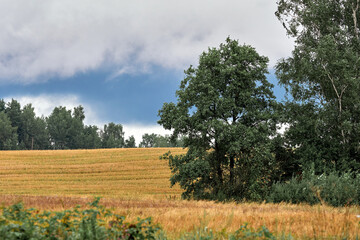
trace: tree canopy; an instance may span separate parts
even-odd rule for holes
[[[183,156],[177,156],[167,155],[172,172],[171,185],[178,183],[186,190],[183,196],[188,197],[194,196],[199,198],[224,195],[226,196],[256,198],[261,194],[262,185],[267,183],[267,178],[272,174],[267,171],[267,165],[273,161],[273,157],[270,152],[269,143],[270,136],[275,134],[274,108],[276,104],[274,98],[271,85],[266,78],[268,58],[260,55],[249,45],[239,45],[238,41],[227,38],[225,43],[218,48],[210,48],[200,55],[198,67],[190,66],[185,72],[185,77],[176,93],[178,99],[177,103],[165,103],[159,113],[160,119],[158,123],[163,125],[165,129],[173,130],[173,139],[180,134],[184,136],[184,146],[188,148],[187,154]],[[260,182],[255,171],[263,171],[261,175],[264,179]]]
[[[183,139],[180,137],[175,138],[171,138],[171,136],[167,135],[163,136],[158,134],[152,133],[153,134],[144,133],[146,134],[142,135],[142,141],[140,142],[139,147],[149,148],[154,147],[183,147]]]
[[[41,116],[41,117],[36,116],[34,107],[30,103],[22,107],[18,101],[14,99],[7,103],[2,99],[0,99],[0,150],[14,150],[51,149],[83,149],[106,148],[136,148],[135,136],[130,136],[125,140],[124,135],[123,126],[112,122],[105,124],[102,128],[94,125],[84,125],[85,115],[85,109],[80,105],[71,110],[63,106],[55,107],[52,112],[48,117]],[[176,141],[175,145],[167,136],[163,136],[156,134],[144,134],[146,140],[148,135],[154,140],[154,144],[141,144],[140,147],[167,147],[182,146],[180,141]]]
[[[308,165],[314,163],[319,171],[329,168],[343,170],[350,168],[355,169],[359,168],[360,158],[359,146],[360,140],[360,41],[359,29],[360,15],[359,9],[360,5],[359,0],[336,0],[332,1],[326,0],[311,1],[307,0],[281,0],[278,4],[277,16],[287,30],[287,34],[295,39],[295,46],[291,57],[279,61],[276,67],[276,72],[280,82],[288,89],[297,105],[291,103],[288,122],[291,126],[288,143],[297,150],[297,157],[301,159],[303,165]],[[311,117],[311,125],[293,115],[294,107]],[[314,133],[300,136],[305,131]]]
[[[104,126],[104,130],[100,132],[103,140],[102,145],[103,148],[120,148],[125,146],[124,134],[122,125],[120,124],[116,124],[112,122],[107,125]]]
[[[0,111],[0,149],[7,150],[16,149],[17,140],[17,136],[16,132],[17,128],[12,126],[9,118],[5,113],[4,111]]]

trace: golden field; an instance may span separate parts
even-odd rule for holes
[[[160,149],[111,149],[89,150],[71,150],[55,151],[51,150],[45,151],[4,151],[0,152],[0,194],[61,195],[89,196],[90,195],[108,197],[136,197],[161,196],[178,194],[181,192],[179,188],[170,188],[169,177],[170,171],[165,160],[159,160],[159,156],[170,150],[175,153],[185,153],[181,148],[167,149]]]
[[[171,188],[169,182],[170,171],[165,160],[160,160],[159,156],[168,151],[180,154],[186,151],[179,148],[156,148],[150,149],[65,150],[61,151],[0,151],[0,202],[5,206],[22,200],[27,207],[35,207],[40,209],[61,210],[91,202],[94,196],[102,196],[101,204],[114,209],[114,211],[125,216],[130,220],[152,216],[155,222],[160,223],[168,235],[175,237],[186,231],[190,231],[202,223],[215,230],[220,230],[234,231],[246,222],[252,227],[257,228],[264,224],[270,231],[277,233],[289,233],[298,238],[321,238],[326,239],[334,237],[339,238],[346,235],[353,239],[360,234],[360,217],[360,207],[335,208],[321,205],[313,206],[306,205],[245,203],[241,204],[229,203],[224,204],[206,201],[188,201],[180,200],[181,189],[177,187]]]

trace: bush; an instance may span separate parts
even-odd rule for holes
[[[340,206],[360,204],[360,174],[356,174],[351,172],[340,173],[336,172],[332,172],[328,174],[315,175],[314,172],[308,171],[303,173],[301,177],[294,177],[287,182],[283,183],[280,182],[273,184],[271,193],[268,195],[267,200],[276,203],[280,202],[299,203],[307,203],[311,204],[324,203],[334,206]]]
[[[0,232],[1,240],[42,240],[46,239],[57,240],[115,240],[138,239],[142,240],[149,239],[167,239],[165,232],[157,225],[151,224],[151,218],[139,219],[134,223],[125,223],[125,217],[114,214],[110,211],[99,205],[99,198],[96,198],[94,202],[89,203],[89,208],[81,210],[79,206],[73,209],[60,212],[41,211],[34,209],[25,209],[22,203],[15,204],[9,207],[3,207],[0,217]],[[264,226],[257,229],[249,227],[247,223],[234,232],[227,232],[225,228],[222,231],[216,232],[206,226],[205,216],[201,223],[201,227],[195,227],[192,232],[185,233],[179,238],[188,240],[195,239],[199,240],[226,239],[232,240],[239,239],[278,239]],[[281,239],[293,239],[289,236],[282,236]]]
[[[264,226],[259,227],[261,228],[256,229],[249,227],[247,223],[242,225],[238,230],[232,233],[229,233],[224,230],[219,232],[215,232],[207,227],[203,226],[196,228],[191,232],[185,234],[179,239],[184,240],[203,240],[224,239],[235,240],[248,239],[246,240],[255,239],[266,239],[270,240],[283,239],[283,240],[292,239],[291,235],[285,236],[287,235],[282,235],[278,238],[272,233]]]
[[[96,239],[155,239],[156,234],[160,232],[161,228],[157,225],[152,224],[151,218],[144,219],[140,219],[135,223],[124,223],[125,217],[114,214],[102,206],[98,205],[100,199],[96,198],[94,202],[90,203],[88,209],[82,210],[78,206],[71,210],[67,210],[60,212],[53,212],[45,211],[41,213],[35,209],[24,209],[22,202],[3,209],[3,213],[0,217],[0,235],[4,240],[21,239],[34,239],[38,240],[45,239],[53,239],[51,240],[65,239],[69,240],[76,239],[85,239],[89,240]],[[108,221],[103,220],[108,218]]]

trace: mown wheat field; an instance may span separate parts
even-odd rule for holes
[[[360,234],[360,207],[335,208],[327,206],[318,206],[284,204],[246,203],[241,204],[229,203],[224,204],[204,201],[188,201],[180,200],[181,189],[177,187],[170,188],[169,177],[171,173],[165,160],[160,160],[159,156],[169,151],[177,154],[186,153],[182,148],[154,148],[150,149],[117,149],[83,150],[43,151],[0,151],[0,202],[4,205],[9,205],[22,200],[27,207],[32,207],[51,210],[63,210],[92,201],[93,196],[102,196],[102,204],[125,216],[130,220],[152,216],[155,222],[159,223],[169,235],[175,237],[186,231],[190,231],[201,224],[205,224],[210,228],[220,231],[224,229],[228,231],[234,231],[246,222],[254,228],[264,225],[272,231],[279,234],[291,232],[292,236],[299,238],[326,238],[347,236],[353,238]]]
[[[66,195],[87,196],[91,195],[107,197],[123,197],[150,196],[180,194],[180,188],[170,188],[169,181],[168,182],[170,171],[165,161],[159,159],[160,154],[170,150],[176,153],[180,153],[185,152],[181,149],[103,149],[101,150],[77,150],[51,151],[5,151],[0,153],[0,194],[20,194],[43,195]]]

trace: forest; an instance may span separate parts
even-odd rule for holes
[[[134,136],[125,139],[122,125],[111,122],[104,125],[102,129],[94,125],[84,125],[85,116],[84,109],[81,105],[71,110],[66,109],[66,107],[59,106],[54,108],[51,114],[47,117],[39,117],[35,114],[33,105],[29,104],[22,107],[18,101],[14,99],[7,103],[2,98],[0,101],[0,150],[34,150],[57,149],[86,149],[109,148],[132,148],[137,147]],[[154,133],[150,134],[146,133],[142,137],[139,147],[171,147],[182,146],[181,140],[171,141],[169,136],[162,136]]]

